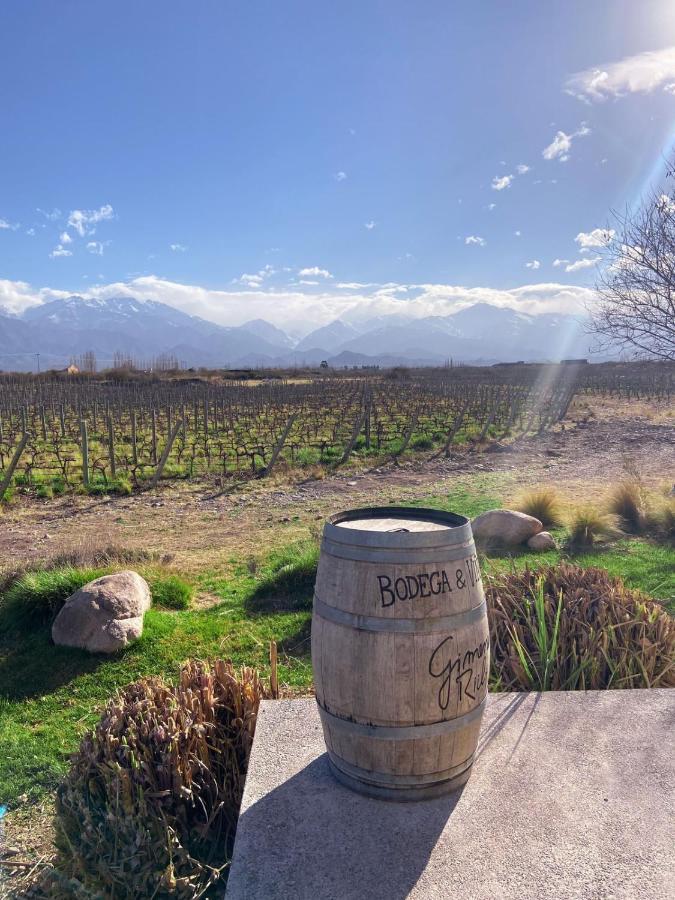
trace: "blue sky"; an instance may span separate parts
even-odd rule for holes
[[[259,316],[300,329],[304,324],[390,313],[443,314],[480,299],[529,311],[578,311],[588,301],[596,269],[593,231],[606,225],[610,208],[633,204],[662,173],[662,156],[671,150],[675,125],[675,5],[669,0],[504,0],[287,2],[92,2],[38,0],[1,6],[0,303],[15,311],[59,293],[127,293],[167,301],[188,311],[233,324]]]

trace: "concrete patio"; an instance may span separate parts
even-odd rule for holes
[[[472,776],[462,792],[432,801],[399,804],[363,797],[338,784],[329,773],[318,713],[314,700],[266,701],[262,704],[240,817],[232,867],[226,895],[229,900],[392,900],[459,897],[463,900],[666,900],[675,897],[675,690],[626,691],[490,695]]]

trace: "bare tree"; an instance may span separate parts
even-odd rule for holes
[[[627,349],[634,355],[669,360],[675,359],[675,193],[652,193],[638,211],[614,215],[614,228],[604,234],[603,270],[596,284],[597,299],[591,312],[591,328],[600,338],[602,346]],[[673,177],[672,168],[668,174]]]
[[[113,369],[118,370],[133,370],[136,366],[131,355],[123,351],[115,351],[113,358]]]
[[[90,373],[95,373],[97,370],[97,363],[95,353],[90,350],[80,355],[77,362],[80,371]]]

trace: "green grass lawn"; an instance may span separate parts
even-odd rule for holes
[[[49,623],[37,622],[0,635],[0,804],[11,804],[22,793],[33,799],[56,786],[66,767],[68,754],[75,749],[79,735],[95,722],[101,706],[118,688],[147,674],[174,678],[182,661],[190,657],[228,657],[238,665],[249,664],[265,670],[268,665],[269,643],[273,638],[280,644],[279,679],[293,688],[307,687],[311,682],[308,636],[309,614],[305,611],[253,611],[257,589],[270,570],[262,568],[255,578],[243,564],[230,579],[207,573],[197,587],[222,596],[222,602],[204,610],[172,611],[153,608],[146,613],[143,637],[112,658],[51,644]],[[311,606],[311,587],[305,602]]]
[[[180,663],[189,657],[226,657],[238,665],[254,665],[267,674],[270,640],[279,643],[279,680],[291,690],[308,690],[311,686],[309,627],[312,592],[319,547],[310,540],[257,560],[231,560],[228,573],[204,572],[194,586],[200,594],[216,598],[212,606],[178,610],[152,608],[146,615],[144,632],[139,641],[112,658],[52,645],[49,624],[34,616],[13,630],[0,632],[0,804],[13,805],[22,793],[33,799],[56,787],[81,734],[95,722],[102,705],[118,688],[147,674],[175,678]],[[600,549],[570,558],[581,566],[600,566],[675,609],[675,551],[640,539],[623,539]],[[418,504],[465,511],[472,515],[500,505],[499,496],[489,480],[473,491],[461,487],[450,495],[427,498]],[[495,572],[514,566],[553,564],[564,555],[559,551],[534,553],[525,551],[514,554],[491,554],[482,558],[484,571]],[[140,571],[157,582],[159,575],[140,566]]]

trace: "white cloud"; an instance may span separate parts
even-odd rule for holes
[[[373,230],[376,226],[376,222],[372,220],[371,221],[364,223],[364,227],[368,230]]]
[[[345,172],[341,170],[334,174],[334,176],[335,180],[339,182],[346,180],[348,176],[347,176],[346,172]]]
[[[243,273],[239,278],[234,281],[250,287],[256,287],[262,284],[263,281],[263,277],[255,274]]]
[[[587,252],[593,248],[599,248],[606,247],[615,235],[615,229],[604,229],[596,228],[588,232],[582,232],[578,233],[574,240],[578,245],[581,252]]]
[[[356,323],[381,315],[406,314],[413,318],[447,315],[477,303],[487,303],[535,315],[544,312],[567,313],[583,313],[587,304],[593,301],[594,293],[590,288],[556,283],[528,284],[508,290],[432,283],[416,284],[362,285],[349,281],[350,289],[324,283],[302,289],[287,287],[254,287],[243,289],[213,290],[194,285],[172,282],[150,274],[123,282],[96,285],[87,294],[100,297],[129,296],[142,300],[157,300],[186,312],[225,325],[238,325],[255,318],[263,318],[281,327],[297,322],[307,331],[339,318]],[[0,305],[16,312],[54,297],[67,296],[73,292],[34,288],[25,282],[0,281]]]
[[[521,232],[520,230],[517,230],[513,232],[516,237],[520,237],[521,236]]]
[[[4,219],[0,218],[0,230],[10,230],[15,231],[20,228],[20,223],[11,223]]]
[[[488,204],[488,207],[487,207],[489,211],[493,211],[496,208],[497,204],[493,202],[493,203]]]
[[[69,257],[73,255],[71,250],[64,248],[62,244],[58,244],[49,254],[50,258]]]
[[[561,161],[565,161],[569,158],[569,154],[572,144],[572,136],[562,131],[558,131],[553,140],[544,150],[542,154],[545,159],[550,160],[557,158]]]
[[[566,272],[575,272],[584,269],[596,266],[601,260],[600,255],[595,257],[584,257],[568,264],[564,267]]]
[[[516,168],[516,170],[519,175],[523,175],[527,173],[530,169],[531,167],[525,164],[519,164]]]
[[[492,183],[491,185],[493,190],[500,191],[510,187],[514,177],[513,175],[507,175],[500,177],[496,176],[492,179]]]
[[[169,246],[170,250],[174,252],[186,252],[187,248],[186,246],[179,243],[171,243]]]
[[[33,236],[36,234],[35,228],[33,227],[29,227],[31,228],[26,229],[26,235]]]
[[[86,248],[89,252],[93,254],[103,256],[104,245],[100,242],[95,241],[91,241],[87,243]]]
[[[36,211],[42,215],[50,221],[56,221],[62,217],[62,213],[60,209],[55,208],[50,211],[46,211],[36,207]]]
[[[0,219],[0,230],[6,230],[11,229],[11,227],[10,223],[3,219]]]
[[[556,258],[552,263],[553,267],[560,267],[569,263],[569,260],[565,259]]]
[[[233,279],[232,283],[254,288],[262,285],[264,281],[272,277],[277,272],[272,265],[268,264],[256,273],[251,274],[247,273],[244,273],[238,278]]]
[[[526,268],[533,269],[531,270],[536,270],[540,268],[541,264],[539,260],[535,259],[531,261],[530,261],[525,264]]]
[[[464,240],[465,245],[477,245],[483,247],[486,245],[486,241],[483,237],[474,235],[468,235]]]
[[[300,269],[298,273],[300,277],[312,277],[310,276],[321,277],[327,279],[331,279],[334,277],[328,270],[314,266]]]
[[[578,130],[570,134],[568,134],[561,130],[557,132],[553,140],[542,152],[543,158],[550,161],[556,159],[562,162],[568,161],[573,141],[576,137],[584,137],[591,133],[590,128],[583,122]]]
[[[105,204],[97,210],[84,210],[76,209],[71,211],[67,221],[67,225],[78,233],[80,237],[84,237],[86,233],[90,235],[95,233],[95,226],[102,221],[114,218],[114,210],[110,204]]]
[[[60,234],[59,239],[60,243],[64,245],[72,243],[72,238],[67,231],[64,231]]]
[[[669,93],[675,92],[675,47],[669,47],[655,51],[648,51],[622,59],[616,62],[587,69],[571,76],[567,81],[565,87],[566,92],[586,102],[601,102],[609,98],[622,96],[635,93],[650,93],[660,88]]]
[[[26,282],[5,280],[0,279],[0,309],[4,309],[9,312],[17,314],[32,306],[39,305],[51,299],[69,296],[72,292],[56,290],[47,288],[37,289]]]

